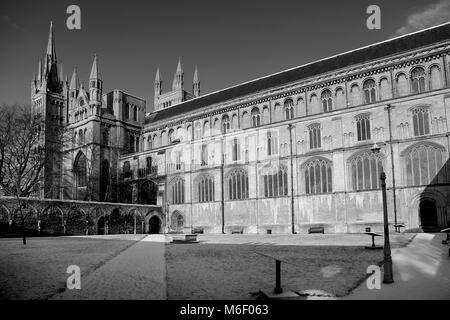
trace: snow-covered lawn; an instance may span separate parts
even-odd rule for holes
[[[125,236],[84,237],[28,238],[25,247],[20,239],[0,239],[0,299],[47,299],[66,287],[66,280],[70,275],[66,273],[68,265],[78,265],[81,269],[81,276],[84,277],[134,243],[143,236],[123,235]]]
[[[337,296],[345,296],[366,277],[366,270],[369,265],[380,263],[383,259],[383,250],[365,250],[364,245],[370,245],[370,237],[363,235],[273,235],[269,236],[253,235],[199,235],[200,244],[169,244],[166,249],[167,279],[167,295],[169,299],[253,299],[253,294],[262,289],[273,289],[275,285],[275,261],[263,255],[276,257],[287,262],[281,264],[283,289],[299,291],[314,289],[321,290]],[[413,235],[391,235],[392,247],[404,246]],[[378,243],[382,245],[382,239],[377,239]]]

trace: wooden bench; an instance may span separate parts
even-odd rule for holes
[[[196,234],[174,234],[173,236],[172,234],[172,239],[171,243],[198,243]]]
[[[402,223],[396,223],[398,224],[394,224],[395,232],[399,233],[401,232],[401,228],[405,228],[405,225]]]
[[[380,246],[376,246],[375,243],[375,237],[382,236],[381,234],[373,232],[365,232],[366,235],[370,235],[372,238],[372,245],[370,246],[365,246],[366,249],[380,249],[384,247]]]
[[[231,227],[231,234],[243,234],[244,228],[240,226],[233,226],[235,227]]]
[[[308,233],[310,234],[319,233],[324,234],[324,227],[320,227],[322,226],[318,227],[311,227],[308,229]]]
[[[447,235],[447,236],[445,240],[442,240],[442,244],[449,245],[450,245],[450,228],[445,228],[447,229],[443,229],[439,232],[446,233]],[[450,252],[449,250],[449,254],[450,256]]]

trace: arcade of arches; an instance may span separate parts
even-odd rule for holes
[[[28,235],[69,235],[126,234],[163,233],[166,225],[165,218],[160,207],[153,205],[144,205],[90,202],[80,201],[43,200],[33,199],[20,199],[20,203],[15,199],[3,196],[0,200],[0,235],[12,234],[18,234],[22,232],[22,224],[17,210],[19,203],[22,205],[25,216],[25,228]]]

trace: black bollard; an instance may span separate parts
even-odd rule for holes
[[[274,288],[274,292],[275,294],[279,294],[283,292],[283,290],[281,287],[281,261],[277,260],[276,261],[276,287]]]

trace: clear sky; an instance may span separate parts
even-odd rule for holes
[[[157,1],[55,0],[26,1],[22,0],[1,0],[0,8],[0,104],[30,104],[30,83],[38,68],[38,60],[45,55],[50,20],[53,21],[58,61],[63,63],[65,73],[69,78],[76,65],[80,78],[87,84],[94,53],[98,55],[100,71],[104,82],[104,91],[120,89],[146,99],[148,112],[153,106],[153,84],[157,66],[160,66],[164,92],[170,89],[179,56],[185,73],[185,88],[191,92],[194,67],[198,64],[202,94],[211,92],[279,71],[406,33],[448,21],[450,16],[450,0],[397,0],[393,1],[369,0],[270,0],[186,0],[182,1],[166,0]],[[366,8],[373,3],[381,7],[381,30],[368,30],[366,26]],[[81,30],[68,30],[66,26],[66,7],[76,3],[81,9]]]

